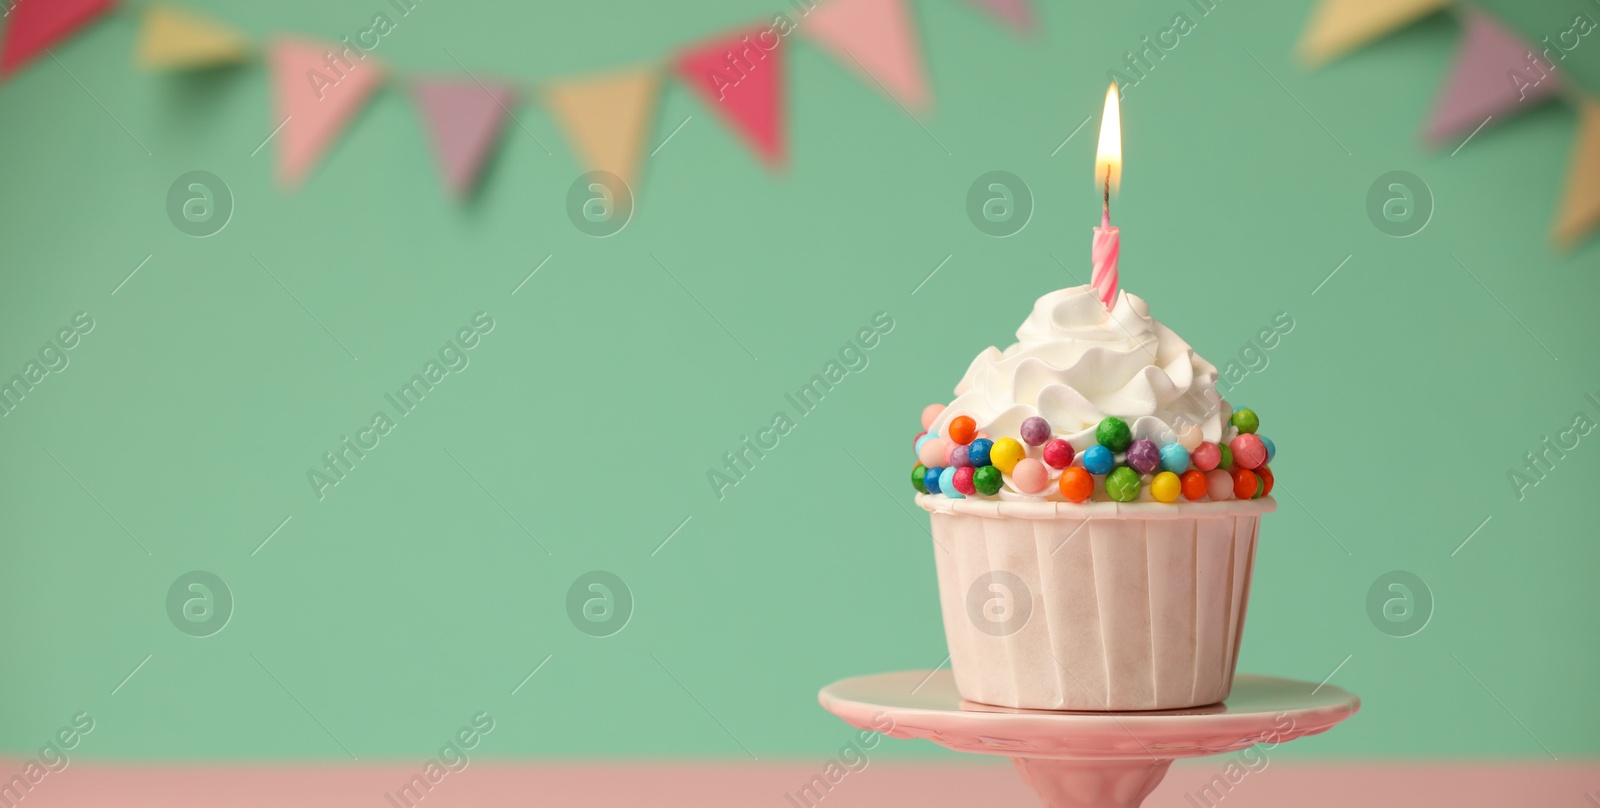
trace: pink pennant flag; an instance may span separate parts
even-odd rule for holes
[[[681,80],[700,94],[703,100],[740,133],[771,168],[781,164],[785,157],[783,129],[783,41],[773,28],[758,27],[699,44],[679,56],[675,66]]]
[[[1427,124],[1424,136],[1435,147],[1463,134],[1474,131],[1493,118],[1506,118],[1532,108],[1540,101],[1559,92],[1560,78],[1552,64],[1519,37],[1483,12],[1467,7],[1462,37],[1450,75]]]
[[[800,27],[800,31],[834,54],[837,59],[872,83],[877,84],[913,112],[924,112],[931,106],[919,42],[906,0],[830,0],[811,11]]]
[[[458,197],[464,197],[473,189],[487,157],[492,151],[502,132],[514,94],[511,86],[494,84],[482,85],[470,80],[422,80],[415,85],[414,95],[430,132],[446,183]]]
[[[280,179],[293,186],[301,183],[320,157],[360,110],[383,78],[381,68],[374,60],[367,60],[359,49],[304,40],[282,39],[271,44],[271,62],[274,75],[277,135]]]
[[[114,0],[12,0],[5,3],[9,16],[0,45],[0,78],[8,77],[23,65],[59,41],[114,7]]]
[[[972,5],[988,13],[1004,22],[1018,34],[1029,34],[1036,23],[1031,0],[966,0]]]

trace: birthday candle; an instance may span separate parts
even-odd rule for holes
[[[1118,228],[1111,226],[1109,215],[1109,201],[1112,189],[1120,185],[1121,163],[1119,91],[1114,81],[1108,89],[1103,112],[1096,161],[1096,184],[1103,188],[1103,209],[1101,226],[1094,229],[1091,283],[1105,306],[1110,309],[1114,302],[1118,288],[1118,263],[1120,248],[1120,234]]]

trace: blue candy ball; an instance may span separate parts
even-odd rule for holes
[[[972,466],[979,467],[992,465],[990,458],[990,451],[993,445],[993,441],[986,438],[976,438],[968,446],[968,455]]]
[[[1096,444],[1085,449],[1082,453],[1083,467],[1092,474],[1100,475],[1109,474],[1114,467],[1115,461],[1113,453],[1103,445]]]
[[[924,486],[927,490],[929,494],[938,495],[941,491],[939,485],[941,472],[945,469],[936,467],[927,469],[924,479]]]
[[[938,483],[940,490],[944,495],[953,499],[965,498],[964,494],[957,490],[954,484],[955,467],[946,467],[941,471]]]
[[[915,440],[914,452],[920,455],[921,446],[927,441],[937,437],[937,435],[930,431]]]
[[[1179,443],[1172,443],[1162,446],[1160,451],[1161,465],[1163,469],[1180,475],[1188,469],[1190,462],[1190,455],[1188,450]]]
[[[1267,464],[1271,462],[1275,456],[1275,445],[1271,439],[1267,437],[1258,435],[1258,437],[1265,447],[1267,453],[1266,460]]]

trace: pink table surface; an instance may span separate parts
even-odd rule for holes
[[[1179,763],[1145,805],[1178,808],[1333,808],[1401,806],[1600,808],[1600,761],[1557,763],[1466,761],[1450,763],[1290,763],[1272,756],[1247,760],[1236,754]],[[633,762],[553,764],[477,762],[440,780],[418,806],[581,806],[585,808],[692,805],[698,808],[807,807],[808,801],[794,796],[827,762],[749,764]],[[297,806],[304,808],[407,805],[386,799],[421,770],[422,763],[338,766],[299,764],[219,765],[137,765],[73,760],[66,769],[45,775],[20,801],[0,790],[0,798],[23,808],[94,806],[173,808],[232,806]],[[930,764],[878,760],[881,748],[871,751],[866,767],[842,776],[820,804],[830,808],[882,806],[1037,806],[1036,799],[1008,764]],[[24,759],[0,757],[0,788],[23,771]],[[1229,783],[1228,763],[1238,764]],[[1217,792],[1218,782],[1228,783],[1227,791]],[[1202,791],[1209,785],[1220,801]]]

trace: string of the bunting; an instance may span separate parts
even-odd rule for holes
[[[288,187],[301,185],[380,87],[401,85],[416,106],[436,155],[443,184],[456,196],[470,195],[521,101],[535,101],[548,110],[583,165],[614,174],[632,185],[637,179],[665,75],[672,75],[691,90],[770,167],[780,167],[786,159],[784,40],[797,32],[869,85],[880,89],[913,114],[926,114],[933,106],[917,31],[907,0],[789,0],[794,6],[752,26],[683,46],[666,62],[622,67],[590,75],[526,82],[476,75],[462,64],[463,75],[410,76],[369,55],[368,36],[377,41],[416,7],[418,0],[387,0],[395,8],[375,14],[372,26],[335,43],[294,36],[272,38],[260,46],[228,24],[163,0],[134,10],[140,17],[134,62],[151,72],[204,70],[262,60],[270,69],[274,108],[272,122],[279,178]],[[53,46],[114,9],[116,0],[22,0],[14,4],[0,42],[0,81],[6,78]],[[1031,0],[965,0],[1008,28],[1025,35],[1036,25]]]
[[[1299,45],[1302,57],[1316,66],[1446,8],[1456,11],[1461,23],[1461,40],[1439,95],[1423,127],[1423,139],[1434,147],[1465,142],[1485,128],[1516,116],[1552,99],[1564,99],[1576,108],[1578,123],[1565,187],[1552,229],[1554,239],[1568,249],[1600,227],[1600,99],[1576,86],[1561,69],[1561,61],[1599,26],[1600,3],[1596,12],[1577,11],[1570,23],[1532,43],[1479,6],[1454,5],[1448,0],[1320,0]]]

